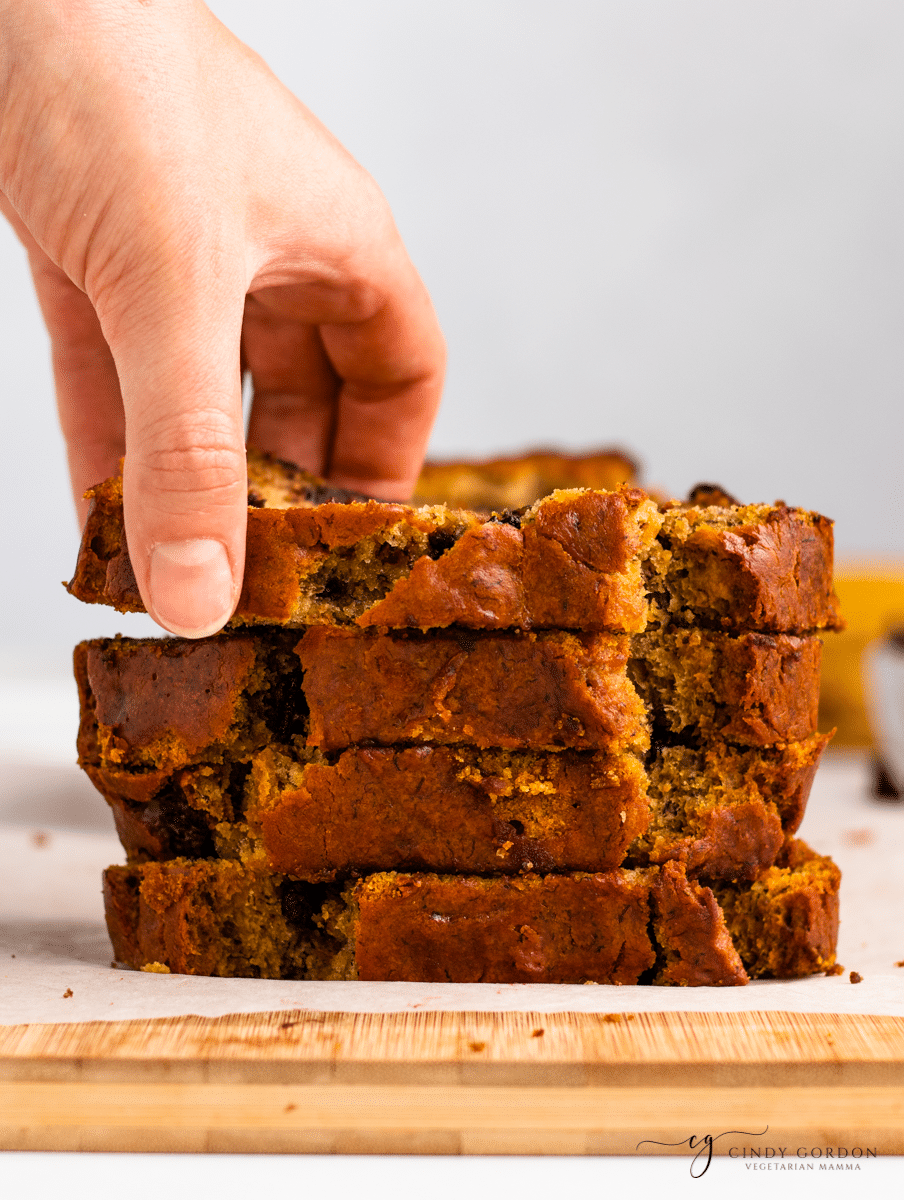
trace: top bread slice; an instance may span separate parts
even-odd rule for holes
[[[802,632],[841,627],[832,587],[832,522],[821,516],[782,505],[658,505],[639,488],[558,490],[523,510],[484,514],[442,505],[414,506],[372,500],[334,489],[295,467],[249,449],[249,507],[244,587],[230,626],[262,624],[289,626],[326,625],[394,628],[567,629],[634,633],[654,622],[705,623],[708,627],[773,632]],[[121,476],[90,489],[91,507],[69,593],[84,601],[109,605],[121,611],[144,611],[125,544]]]

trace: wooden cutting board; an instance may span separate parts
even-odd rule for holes
[[[774,1154],[844,1149],[850,1157],[904,1153],[904,1018],[774,1013],[558,1014],[445,1012],[354,1014],[297,1011],[234,1016],[0,1027],[0,1148],[22,1150],[463,1154],[684,1154],[719,1152]]]

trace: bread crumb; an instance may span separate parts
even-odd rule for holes
[[[872,844],[875,840],[875,834],[870,828],[863,828],[861,829],[855,829],[845,830],[842,836],[847,844],[853,846],[867,846]]]
[[[904,967],[904,960],[903,960],[893,963],[897,967]]]
[[[71,988],[67,988],[63,994],[63,998],[70,998],[73,996],[73,992]]]
[[[835,963],[830,967],[825,968],[825,976],[836,976],[844,973],[844,969],[843,965],[839,963]]]
[[[851,971],[849,977],[851,983],[856,984],[862,982],[863,978],[861,974],[855,971]]]
[[[474,1052],[478,1052],[483,1051],[486,1047],[486,1043],[482,1041],[474,1041],[469,1043],[469,1048]]]
[[[153,973],[167,974],[171,973],[169,967],[158,962],[151,962],[143,965],[139,968],[142,972]]]
[[[46,848],[49,844],[51,839],[49,834],[43,831],[34,831],[31,835],[31,840],[34,846],[39,849]]]
[[[534,1029],[531,1035],[533,1038],[537,1038],[545,1036],[545,1028],[538,1028]]]

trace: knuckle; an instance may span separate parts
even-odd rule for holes
[[[143,491],[174,499],[203,495],[207,504],[234,504],[238,493],[243,495],[246,487],[246,470],[244,444],[235,445],[225,439],[222,414],[212,414],[207,422],[201,414],[193,414],[194,419],[190,425],[174,426],[171,421],[161,420],[149,444],[143,444],[133,459],[144,483]]]

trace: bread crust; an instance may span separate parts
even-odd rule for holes
[[[758,505],[702,508],[680,505],[666,511],[656,550],[647,563],[648,584],[664,611],[674,617],[707,621],[725,629],[782,632],[843,629],[844,624],[832,585],[833,555],[833,522],[817,513],[791,508],[779,502],[774,506]]]

